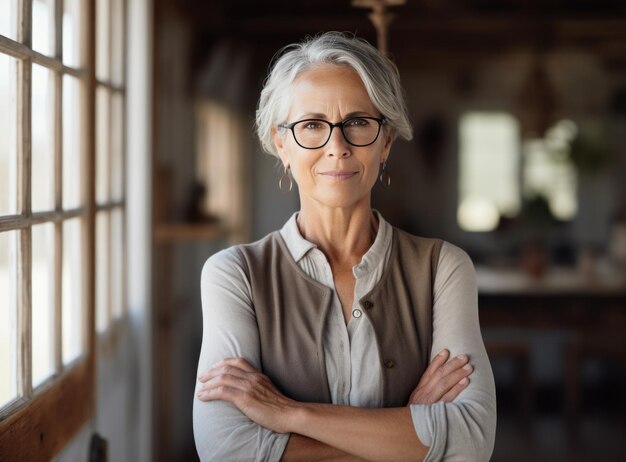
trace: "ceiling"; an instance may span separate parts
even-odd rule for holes
[[[626,69],[626,0],[408,0],[405,5],[392,8],[395,18],[390,27],[389,46],[391,54],[405,61],[426,60],[475,59],[514,49],[548,50],[555,49],[572,49],[588,51],[600,57],[607,65],[620,69]],[[351,0],[317,0],[313,2],[292,0],[255,1],[251,0],[160,0],[173,6],[191,22],[200,44],[216,39],[231,38],[269,50],[275,50],[287,43],[300,40],[306,35],[328,30],[351,31],[375,43],[376,39],[375,29],[367,17],[368,10],[351,7]]]

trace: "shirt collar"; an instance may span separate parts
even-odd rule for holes
[[[318,246],[303,238],[298,228],[296,219],[299,212],[295,212],[284,225],[280,231],[281,234],[293,259],[298,262],[312,249]]]
[[[377,210],[373,210],[373,212],[377,218],[379,223],[377,234],[373,244],[363,256],[360,262],[354,267],[353,272],[356,278],[362,276],[374,270],[380,265],[384,265],[388,249],[391,247],[392,227],[382,216]]]
[[[357,278],[374,270],[377,266],[385,263],[385,257],[391,244],[392,232],[392,227],[382,216],[377,210],[372,210],[377,218],[379,223],[377,234],[373,244],[363,256],[361,262],[354,267],[354,273]],[[295,212],[284,225],[280,231],[281,234],[293,259],[298,262],[312,249],[318,247],[303,237],[298,228],[296,219],[299,212]]]

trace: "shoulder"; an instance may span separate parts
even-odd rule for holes
[[[441,280],[441,276],[446,276],[456,271],[474,274],[474,267],[472,261],[466,251],[459,247],[447,241],[441,239],[424,237],[411,234],[398,228],[394,227],[394,231],[397,235],[400,246],[408,244],[413,247],[433,250],[439,247],[439,253],[437,265],[437,274]]]
[[[219,251],[210,256],[205,262],[202,269],[201,276],[202,283],[208,283],[214,278],[228,276],[236,276],[240,274],[245,274],[243,261],[238,246],[232,246]]]
[[[263,255],[275,247],[279,233],[273,232],[260,239],[251,243],[234,245],[219,251],[209,257],[205,262],[202,269],[201,279],[204,283],[215,277],[234,277],[238,279],[247,279],[250,263]]]
[[[415,235],[394,226],[393,229],[394,234],[397,236],[399,242],[405,242],[410,243],[414,245],[425,246],[437,246],[444,242],[441,239],[431,238]]]
[[[465,250],[447,241],[443,241],[439,258],[436,276],[434,284],[436,293],[448,288],[457,288],[464,287],[468,290],[476,291],[476,278],[475,269],[472,260]]]
[[[462,267],[466,270],[474,271],[474,266],[470,257],[466,251],[459,247],[447,241],[442,241],[442,244],[439,259],[439,266],[441,269]]]
[[[437,257],[440,251],[443,241],[440,239],[424,237],[411,234],[394,226],[393,230],[394,236],[394,245],[397,246],[396,257],[405,262],[412,264],[429,261],[431,265],[435,265]]]

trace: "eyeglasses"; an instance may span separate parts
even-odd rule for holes
[[[346,141],[353,146],[362,147],[373,144],[377,139],[379,135],[381,126],[387,122],[385,118],[363,117],[353,117],[341,122],[333,123],[320,119],[307,119],[298,121],[288,124],[282,124],[278,125],[279,128],[290,129],[297,144],[306,149],[317,149],[323,147],[329,140],[335,127],[339,127]]]

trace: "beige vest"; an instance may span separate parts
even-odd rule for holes
[[[325,364],[322,333],[331,303],[332,290],[316,281],[302,271],[292,257],[280,233],[275,231],[259,241],[238,247],[244,259],[260,336],[260,351],[262,370],[286,396],[302,402],[331,403],[331,398]],[[393,228],[392,246],[389,261],[379,282],[359,303],[374,328],[383,374],[383,407],[404,406],[428,364],[432,345],[432,328],[433,284],[442,241],[418,237]]]

